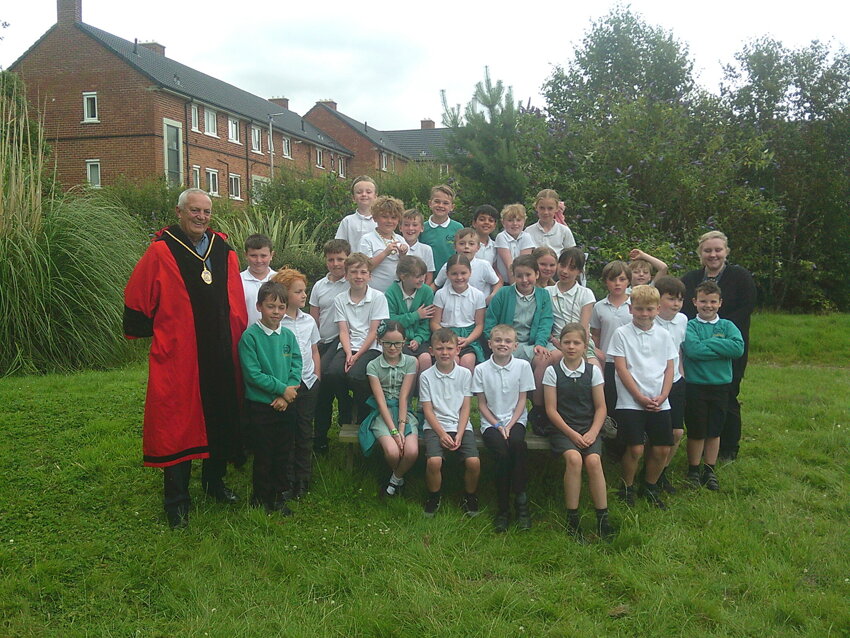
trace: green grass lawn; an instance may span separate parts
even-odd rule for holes
[[[564,636],[850,636],[850,439],[848,419],[850,326],[847,316],[809,317],[758,314],[753,323],[753,357],[743,388],[745,438],[739,460],[719,468],[720,493],[682,491],[669,499],[670,511],[656,511],[641,502],[630,512],[611,499],[612,518],[621,531],[613,543],[577,543],[564,533],[560,462],[535,452],[530,492],[535,520],[532,532],[491,533],[493,498],[486,454],[482,497],[489,510],[476,519],[463,519],[458,508],[459,466],[450,464],[443,508],[432,521],[421,516],[423,466],[415,468],[405,499],[384,505],[375,498],[378,476],[385,474],[379,462],[358,463],[353,473],[346,473],[340,446],[318,462],[313,492],[290,519],[273,518],[244,505],[250,490],[250,471],[231,471],[227,481],[243,498],[243,504],[228,509],[201,498],[196,472],[192,484],[195,507],[188,531],[170,533],[161,511],[161,472],[141,466],[140,438],[146,369],[142,364],[117,371],[0,379],[0,468],[3,478],[0,518],[0,635],[17,636]],[[609,486],[617,485],[618,466],[607,465]],[[592,508],[586,501],[584,525],[592,527]],[[676,473],[685,471],[682,450]]]

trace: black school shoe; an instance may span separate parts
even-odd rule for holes
[[[715,472],[710,466],[704,465],[700,479],[700,483],[705,486],[707,490],[715,491],[719,491],[719,482]]]
[[[477,494],[465,494],[461,503],[461,509],[466,516],[471,518],[477,516],[480,512]]]
[[[597,534],[601,540],[609,542],[616,536],[617,530],[610,523],[608,514],[607,513],[601,516],[597,516]]]
[[[424,516],[428,518],[433,518],[440,506],[441,498],[439,492],[435,494],[429,494],[426,499],[423,510]]]
[[[508,511],[503,511],[498,513],[494,520],[494,533],[503,533],[507,532],[510,522],[510,515]]]
[[[236,503],[240,500],[238,495],[225,485],[223,483],[216,487],[208,486],[204,487],[204,490],[207,495],[213,498],[220,503],[231,505]]]
[[[657,482],[657,484],[662,491],[668,494],[675,494],[677,490],[672,484],[667,474],[667,467],[662,472]]]
[[[521,530],[526,531],[531,530],[532,524],[529,508],[527,494],[523,492],[515,496],[515,506],[518,526]]]
[[[618,492],[618,496],[620,500],[624,502],[628,506],[632,508],[635,504],[634,486],[628,486],[623,484]]]
[[[175,509],[166,510],[166,516],[169,527],[172,530],[184,529],[188,527],[189,519],[189,508],[185,505],[178,505]]]
[[[661,510],[667,510],[667,505],[660,499],[661,491],[657,484],[653,486],[648,483],[644,483],[643,488],[643,495],[650,504]]]

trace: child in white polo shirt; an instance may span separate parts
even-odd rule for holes
[[[590,321],[590,332],[596,348],[595,354],[598,361],[604,365],[605,397],[608,414],[613,415],[616,409],[618,388],[615,383],[615,369],[613,360],[606,354],[614,334],[618,328],[631,322],[631,315],[629,311],[629,297],[627,293],[631,276],[628,265],[621,261],[611,261],[603,268],[602,278],[609,292],[607,296],[593,305]]]
[[[245,253],[248,267],[240,273],[248,316],[246,328],[259,320],[260,314],[257,308],[257,293],[261,285],[270,279],[276,272],[270,268],[271,261],[274,257],[274,252],[271,240],[264,234],[252,234],[245,240]]]
[[[349,284],[345,277],[345,259],[352,253],[347,239],[333,239],[325,243],[323,249],[328,270],[328,274],[313,285],[309,299],[310,313],[318,325],[320,340],[318,348],[321,359],[321,378],[315,413],[313,443],[315,452],[322,454],[328,451],[327,433],[330,427],[334,397],[338,397],[338,423],[343,424],[351,421],[351,402],[346,391],[334,391],[325,373],[337,351],[339,344],[339,328],[335,320],[334,301],[337,295],[349,290]]]
[[[371,262],[371,276],[370,287],[384,293],[396,279],[396,269],[399,258],[407,253],[409,247],[402,237],[396,231],[404,209],[401,200],[391,197],[383,196],[376,199],[372,207],[373,218],[376,223],[376,228],[362,238],[357,250],[367,256]]]
[[[324,374],[336,392],[346,392],[350,389],[353,393],[356,412],[355,422],[359,424],[365,418],[369,411],[366,401],[370,393],[366,370],[368,363],[381,354],[381,347],[377,340],[377,330],[381,320],[389,319],[388,305],[384,294],[369,287],[371,262],[364,254],[354,252],[345,261],[346,278],[350,285],[349,291],[339,294],[334,301],[335,318],[339,327],[339,347]]]
[[[401,221],[400,233],[409,247],[406,255],[420,258],[426,264],[425,285],[431,286],[435,273],[435,267],[432,247],[420,241],[419,238],[423,231],[424,225],[424,217],[420,211],[416,209],[409,209],[404,211]]]
[[[535,198],[534,207],[539,220],[524,230],[532,239],[536,247],[548,246],[558,255],[565,249],[576,245],[573,234],[568,226],[563,223],[557,223],[555,218],[560,197],[557,192],[551,189],[544,189],[539,192]]]
[[[614,359],[616,371],[617,405],[615,416],[618,426],[618,436],[627,447],[622,459],[623,486],[619,496],[629,505],[634,505],[634,481],[639,461],[644,454],[644,441],[648,440],[651,446],[646,454],[644,496],[657,507],[666,510],[657,481],[663,469],[673,441],[668,395],[672,386],[674,363],[677,350],[669,333],[655,324],[654,320],[659,308],[660,295],[654,287],[643,285],[633,288],[629,307],[633,322],[617,329],[608,348],[608,356]]]
[[[372,217],[371,207],[377,197],[377,186],[371,177],[364,175],[355,178],[352,184],[352,196],[357,209],[342,220],[334,238],[347,240],[352,251],[359,248],[362,237],[375,229],[376,224]]]
[[[477,258],[482,259],[495,268],[497,258],[495,245],[495,241],[491,236],[497,226],[499,214],[495,207],[488,204],[478,206],[474,211],[472,219],[471,226],[477,233],[479,240],[479,249],[477,254]]]
[[[431,349],[436,364],[420,375],[420,401],[425,420],[423,434],[426,451],[426,486],[428,493],[424,507],[425,517],[433,517],[440,505],[442,478],[441,471],[444,454],[448,452],[457,452],[465,462],[464,486],[465,492],[462,503],[462,510],[468,516],[473,517],[479,513],[477,490],[480,473],[480,461],[473,431],[469,420],[471,391],[471,372],[454,362],[459,352],[457,335],[448,328],[440,328],[431,335]]]
[[[504,282],[510,284],[514,282],[511,266],[516,257],[526,254],[530,254],[535,247],[534,241],[524,230],[527,215],[525,207],[520,204],[511,204],[504,207],[501,212],[501,217],[504,228],[497,236],[495,242],[497,257],[497,270],[502,277]]]
[[[527,394],[534,391],[535,385],[531,366],[527,361],[513,357],[517,344],[516,332],[512,326],[500,324],[491,328],[489,341],[492,357],[474,369],[471,389],[477,396],[484,444],[494,453],[496,463],[495,478],[498,509],[494,522],[494,529],[498,534],[507,531],[510,519],[509,494],[514,493],[517,521],[521,530],[529,530],[531,525],[526,488],[528,479],[525,436],[527,419],[526,400]]]
[[[489,305],[493,296],[503,285],[501,278],[496,273],[491,264],[486,261],[476,257],[480,244],[478,235],[473,228],[462,228],[456,232],[454,241],[456,254],[463,255],[469,260],[471,267],[471,272],[469,280],[469,285],[481,291],[485,298],[485,304]],[[435,289],[445,286],[448,279],[447,274],[447,267],[443,266],[434,280]]]
[[[450,257],[446,264],[450,284],[437,291],[433,303],[435,310],[431,320],[431,328],[432,332],[444,327],[449,328],[458,335],[460,364],[471,372],[476,364],[484,360],[483,350],[478,340],[483,331],[486,304],[483,293],[469,285],[471,266],[469,261],[464,255],[456,254]]]
[[[295,411],[295,430],[293,444],[290,448],[286,467],[293,498],[297,499],[307,494],[310,485],[312,470],[313,436],[313,423],[319,387],[320,357],[317,345],[321,341],[317,325],[313,317],[302,310],[307,304],[307,277],[297,270],[287,268],[279,271],[272,280],[283,284],[288,292],[286,312],[281,321],[281,326],[291,331],[295,336],[300,349],[302,362],[301,381],[295,401],[288,408]]]

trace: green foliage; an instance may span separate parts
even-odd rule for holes
[[[308,284],[308,292],[316,282],[327,274],[327,267],[323,253],[310,249],[286,248],[275,254],[272,267],[277,270],[284,268],[293,268],[301,272],[307,276]]]
[[[464,181],[464,186],[468,201],[484,202],[491,201],[498,207],[505,204],[523,201],[528,183],[527,175],[519,169],[519,137],[518,122],[519,112],[510,87],[506,89],[500,79],[494,85],[489,74],[489,69],[485,68],[484,80],[476,84],[473,96],[461,115],[461,106],[449,107],[444,91],[442,97],[444,110],[443,124],[451,129],[447,137],[447,154],[444,158]]]
[[[119,205],[126,211],[138,219],[140,224],[151,234],[176,222],[175,210],[178,198],[184,187],[169,185],[164,176],[139,183],[120,177],[113,184],[105,186],[99,191],[100,195],[109,202]],[[219,211],[215,201],[214,206],[214,214],[218,217]]]

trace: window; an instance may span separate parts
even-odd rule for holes
[[[172,186],[180,186],[184,184],[183,163],[182,130],[183,123],[176,121],[164,117],[163,122],[164,162],[165,174],[168,184]]]
[[[240,132],[239,121],[234,118],[228,118],[228,138],[230,142],[240,143]]]
[[[252,202],[257,203],[262,199],[264,188],[270,183],[270,179],[268,177],[256,175],[251,175],[251,191],[250,195]]]
[[[195,188],[201,188],[200,179],[200,167],[196,165],[192,165],[192,186]]]
[[[230,173],[229,176],[229,198],[234,199],[241,200],[241,178],[239,175]]]
[[[218,171],[214,169],[206,169],[207,187],[208,193],[212,196],[219,196]]]
[[[197,104],[191,104],[191,129],[194,131],[199,131],[199,108]]]
[[[287,158],[292,158],[291,147],[291,142],[290,138],[284,137],[282,139],[282,155]]]
[[[261,144],[262,132],[260,128],[256,126],[252,126],[251,131],[251,148],[253,152],[261,153],[262,149]]]
[[[346,177],[346,167],[345,163],[346,161],[344,157],[340,156],[337,159],[337,172],[339,177]]]
[[[383,152],[381,152],[380,157],[380,170],[383,171],[387,171],[388,163],[388,157],[387,153]]]
[[[101,188],[101,167],[99,159],[94,159],[92,160],[86,160],[86,168],[87,180],[90,186],[94,188]]]
[[[217,114],[215,110],[205,107],[205,134],[211,136],[217,137]]]
[[[317,147],[316,150],[316,165],[317,167],[324,168],[323,161],[323,149]]]
[[[84,112],[83,123],[94,123],[99,122],[99,117],[97,97],[97,92],[83,92],[83,106]]]

